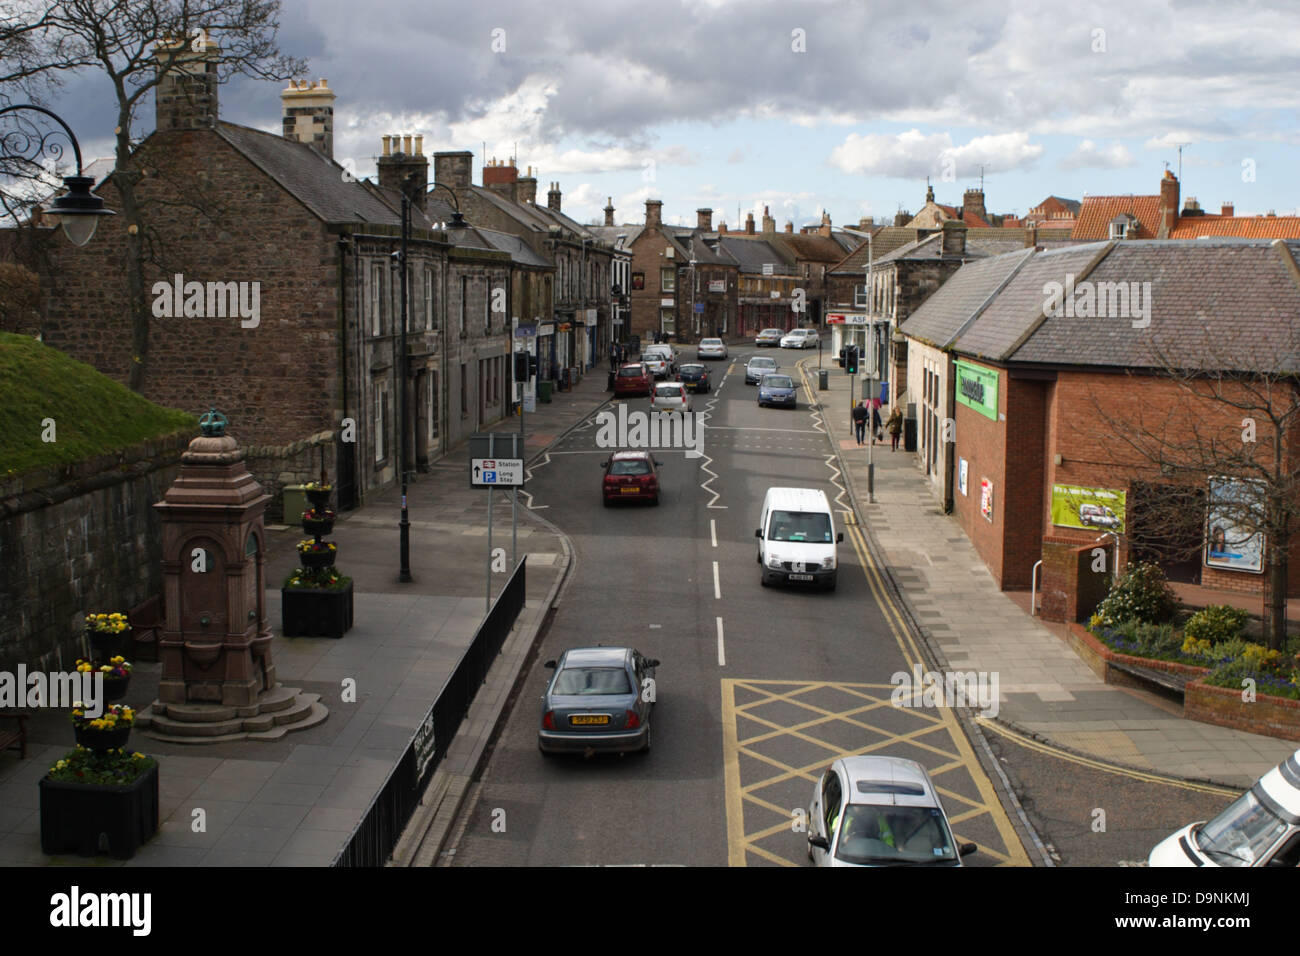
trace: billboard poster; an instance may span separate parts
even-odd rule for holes
[[[958,480],[959,492],[966,497],[968,485],[967,481],[968,477],[968,464],[966,459],[960,457],[959,461]]]
[[[1051,503],[1051,517],[1053,525],[1091,530],[1096,529],[1121,533],[1125,532],[1126,491],[1122,490],[1074,486],[1066,484],[1053,484]]]
[[[1262,502],[1263,482],[1224,478],[1210,478],[1209,483],[1210,496],[1207,511],[1205,566],[1261,574],[1263,566],[1264,535],[1260,528],[1264,519]]]
[[[993,522],[993,486],[991,481],[986,478],[981,478],[981,513],[989,522]]]

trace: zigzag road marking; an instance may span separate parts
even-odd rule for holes
[[[720,497],[720,493],[713,490],[710,486],[713,480],[719,477],[709,466],[714,460],[706,452],[701,451],[702,458],[701,469],[708,473],[711,477],[700,484],[700,488],[713,496],[705,507],[710,509],[725,510],[727,506],[714,504]],[[701,422],[700,427],[705,428],[712,415],[713,406],[719,398],[716,393],[706,402],[704,411],[700,412]],[[722,387],[720,383],[718,390]]]
[[[549,508],[549,505],[534,505],[532,494],[527,491],[526,487],[518,489],[528,499],[525,503],[525,507],[530,510],[538,510]],[[543,452],[543,460],[537,464],[539,468],[551,462],[550,451]],[[533,477],[533,471],[531,466],[526,466],[525,471],[525,483]]]

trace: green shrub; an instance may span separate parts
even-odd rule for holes
[[[1130,563],[1119,580],[1115,582],[1097,610],[1103,625],[1117,628],[1121,623],[1132,621],[1152,623],[1160,623],[1170,620],[1177,609],[1177,601],[1160,568],[1153,564],[1143,562],[1136,565]]]
[[[1208,651],[1208,656],[1217,660],[1231,659],[1235,660],[1242,657],[1248,648],[1259,646],[1241,637],[1235,637],[1230,639],[1215,643]]]
[[[1200,640],[1207,640],[1213,645],[1239,637],[1249,618],[1248,612],[1242,609],[1224,605],[1207,607],[1193,615],[1186,623],[1184,634],[1188,637]]]

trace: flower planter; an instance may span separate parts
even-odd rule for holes
[[[310,519],[302,519],[302,527],[305,532],[318,538],[328,534],[333,530],[335,518]]]
[[[282,588],[282,634],[287,637],[321,637],[340,638],[353,626],[353,587],[350,581],[344,589],[334,590],[299,588]]]
[[[336,550],[326,549],[319,551],[310,551],[300,552],[300,559],[303,567],[316,569],[333,566],[336,555]]]
[[[305,489],[305,494],[315,509],[322,509],[326,508],[332,495],[332,488],[326,489]]]
[[[103,698],[105,703],[110,703],[123,699],[128,689],[131,675],[129,673],[124,676],[112,676],[105,674],[103,678]]]
[[[157,832],[159,821],[159,799],[158,768],[156,764],[129,785],[121,786],[59,782],[44,778],[39,781],[41,842],[42,851],[49,855],[75,853],[84,856],[95,856],[99,851],[101,836],[106,835],[111,856],[117,859],[128,859]]]
[[[103,730],[87,726],[80,726],[74,725],[74,732],[76,743],[96,752],[125,748],[132,726],[128,724],[111,730]]]
[[[108,660],[115,656],[127,656],[126,649],[130,647],[133,634],[132,628],[128,627],[124,631],[117,633],[105,632],[86,628],[85,633],[90,650],[90,658],[98,660]]]

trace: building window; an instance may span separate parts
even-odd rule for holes
[[[431,440],[437,439],[439,432],[439,406],[438,373],[434,372],[429,375],[430,382],[429,393],[428,436]]]
[[[1124,239],[1126,235],[1126,223],[1122,222],[1111,222],[1109,228],[1110,233],[1109,238],[1114,240],[1117,239]]]
[[[675,267],[665,267],[661,269],[661,291],[666,292],[675,292],[676,286],[676,271]]]
[[[675,331],[675,315],[672,309],[661,309],[661,331],[671,333]]]
[[[434,285],[432,268],[426,266],[424,273],[424,292],[423,297],[425,312],[425,328],[432,331],[435,327],[434,318]]]
[[[388,423],[388,383],[384,381],[376,381],[375,386],[374,420],[375,432],[375,463],[381,462],[385,458],[386,438]]]
[[[461,363],[460,368],[460,395],[461,415],[462,419],[468,416],[468,393],[467,389],[468,367],[467,363]]]
[[[491,329],[491,308],[493,295],[493,291],[491,287],[491,281],[489,277],[485,277],[484,324],[484,328],[485,332],[490,333]]]
[[[466,334],[467,322],[468,296],[468,279],[465,275],[460,278],[460,312],[459,331],[462,336]]]
[[[866,285],[854,285],[854,306],[858,308],[865,308],[867,303],[866,290]]]
[[[372,335],[382,335],[381,320],[382,292],[382,280],[383,270],[381,264],[372,264],[370,278],[370,310],[372,330]]]

